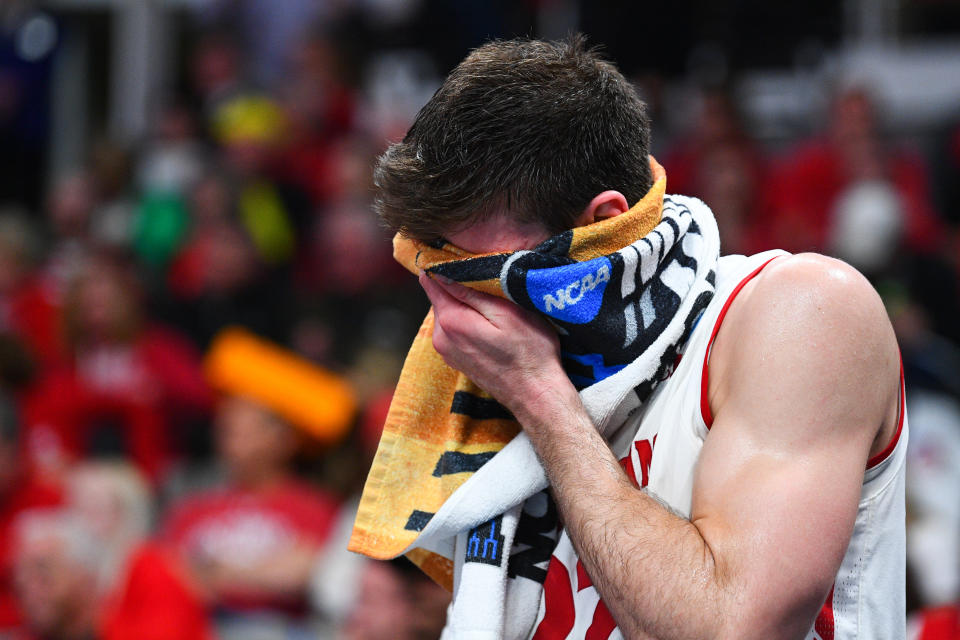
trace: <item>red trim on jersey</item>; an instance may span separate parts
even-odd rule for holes
[[[868,460],[867,469],[873,468],[881,463],[891,455],[895,448],[899,440],[901,435],[905,417],[905,391],[903,365],[901,356],[900,369],[899,398],[898,409],[899,417],[896,431],[888,445],[880,452]]]
[[[714,326],[707,346],[702,369],[701,382],[701,413],[705,424],[708,430],[712,427],[713,418],[708,399],[708,363],[713,344],[728,310],[734,300],[746,284],[762,271],[768,264],[780,256],[775,256],[765,262],[744,278],[733,290],[723,306]]]
[[[820,636],[821,640],[834,640],[835,628],[835,621],[832,602],[834,593],[834,585],[832,585],[830,591],[822,608],[815,621],[814,630]]]

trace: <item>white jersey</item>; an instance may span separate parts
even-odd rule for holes
[[[695,327],[674,374],[659,386],[644,408],[621,429],[611,445],[628,474],[638,486],[644,486],[686,517],[690,515],[694,470],[712,421],[706,395],[709,350],[728,306],[743,286],[773,258],[787,254],[776,250],[752,256],[727,256],[720,259],[716,295]],[[886,449],[868,462],[853,533],[832,589],[805,640],[871,640],[904,638],[905,632],[905,543],[904,464],[908,432],[901,385],[900,426]],[[565,530],[550,561],[533,640],[559,639],[610,640],[623,638],[579,561]]]

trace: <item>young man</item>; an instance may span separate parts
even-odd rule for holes
[[[903,455],[906,437],[898,347],[880,299],[862,275],[839,261],[814,254],[717,257],[716,228],[706,207],[695,199],[663,195],[665,176],[648,154],[649,128],[643,104],[619,73],[576,40],[566,44],[520,41],[489,43],[468,55],[424,108],[403,141],[390,147],[377,167],[378,207],[382,219],[399,234],[398,251],[412,241],[422,285],[433,304],[432,345],[449,366],[462,372],[515,417],[543,465],[563,528],[541,581],[545,587],[531,627],[520,629],[511,622],[525,607],[508,603],[500,627],[473,635],[454,618],[463,588],[472,560],[488,552],[475,543],[503,543],[492,524],[466,535],[466,553],[455,560],[455,597],[446,637],[626,638],[895,638],[904,635]],[[465,266],[495,272],[491,277],[464,276]],[[426,259],[442,248],[464,260]],[[512,557],[508,576],[522,573]]]

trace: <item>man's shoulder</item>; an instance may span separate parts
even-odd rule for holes
[[[872,336],[884,340],[893,338],[888,318],[881,299],[867,279],[848,263],[812,252],[794,255],[787,255],[772,261],[763,268],[731,305],[729,323],[725,321],[725,330],[732,332],[747,329],[752,331],[782,328],[786,324],[794,338],[818,336],[832,342],[856,342]]]
[[[780,422],[777,413],[800,416],[814,410],[825,428],[846,421],[855,414],[876,427],[887,421],[891,403],[895,406],[898,395],[899,355],[894,334],[881,299],[865,277],[844,262],[818,254],[802,254],[775,259],[747,284],[731,305],[711,355],[711,374],[715,369],[719,374],[716,388],[711,378],[711,406],[729,403],[743,411]]]

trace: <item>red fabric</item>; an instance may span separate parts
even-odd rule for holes
[[[132,345],[90,350],[75,361],[53,368],[25,396],[22,409],[26,430],[24,439],[28,463],[42,472],[51,464],[82,457],[86,452],[91,429],[100,422],[109,420],[121,425],[129,453],[148,476],[156,479],[172,456],[169,434],[182,417],[206,411],[212,403],[212,397],[203,378],[199,356],[185,340],[166,330],[153,328],[143,331]]]
[[[920,628],[918,640],[960,640],[960,608],[956,605],[949,605],[925,610],[920,613]]]
[[[225,566],[247,565],[268,559],[296,545],[318,548],[326,541],[339,509],[339,503],[331,496],[299,482],[290,480],[270,490],[256,493],[234,488],[210,492],[189,498],[173,508],[164,528],[164,538],[188,560],[199,565],[215,563]],[[270,608],[296,612],[305,605],[303,598],[274,598],[238,593],[225,594],[221,604],[227,608],[244,609]]]
[[[562,562],[552,559],[549,565],[544,587],[545,609],[545,614],[535,633],[533,640],[564,640],[575,623],[575,609],[569,575]]]
[[[602,599],[597,604],[591,624],[585,635],[585,640],[607,640],[617,625]]]
[[[65,353],[61,328],[61,313],[58,303],[49,288],[45,286],[40,278],[29,278],[4,300],[4,316],[0,322],[0,327],[10,331],[21,339],[40,364],[49,365],[62,359]]]
[[[834,640],[835,626],[835,621],[832,603],[834,591],[832,586],[830,591],[815,621],[814,628],[815,632],[820,636],[821,640]]]
[[[125,581],[109,599],[103,620],[101,637],[105,640],[205,640],[214,638],[206,610],[199,597],[189,586],[173,555],[155,544],[147,543],[136,551],[130,560]]]

